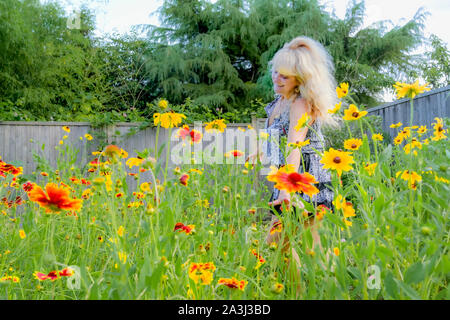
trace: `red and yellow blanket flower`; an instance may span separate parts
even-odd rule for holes
[[[189,278],[193,280],[196,284],[200,282],[201,285],[210,285],[213,279],[213,274],[216,269],[216,268],[213,262],[201,263],[194,263],[194,262],[190,264],[188,271]]]
[[[218,284],[227,286],[229,288],[234,289],[238,289],[242,291],[244,291],[245,288],[248,282],[249,281],[243,280],[239,280],[233,277],[231,278],[221,278],[218,280]]]
[[[195,225],[184,225],[183,223],[179,222],[175,224],[174,231],[177,231],[187,233],[185,234],[190,235],[194,233],[195,233]]]
[[[234,157],[236,158],[244,155],[244,153],[242,151],[238,150],[232,150],[228,152],[223,155],[228,158],[229,157]]]
[[[193,129],[191,131],[188,125],[184,125],[181,129],[179,129],[177,133],[177,137],[182,138],[182,140],[185,140],[189,135],[190,139],[190,142],[191,144],[200,142],[202,138],[202,133],[198,131]]]
[[[82,206],[82,199],[74,199],[69,197],[70,192],[67,188],[63,187],[58,187],[58,185],[54,183],[48,183],[45,188],[45,192],[39,185],[35,185],[32,190],[28,192],[28,196],[31,201],[36,202],[45,209],[47,213],[52,212],[58,212],[62,210],[70,210],[79,211]]]
[[[279,169],[271,165],[272,170],[267,177],[267,180],[270,181],[275,182],[275,188],[282,190],[285,190],[290,193],[301,192],[311,196],[318,193],[319,191],[316,187],[312,185],[318,183],[315,179],[315,177],[308,173],[304,173],[300,174],[294,170],[293,165],[289,164],[280,167]]]
[[[61,277],[69,277],[73,275],[75,271],[70,268],[65,268],[59,271],[58,270],[49,272],[48,274],[43,273],[38,271],[34,272],[33,276],[40,281],[51,280],[49,281],[54,281]]]

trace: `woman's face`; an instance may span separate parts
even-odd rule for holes
[[[283,97],[288,98],[294,93],[295,88],[299,86],[299,82],[295,76],[292,76],[284,75],[276,71],[272,71],[272,79],[274,87],[274,91],[278,94],[282,95]]]

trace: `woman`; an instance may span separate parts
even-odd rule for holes
[[[324,140],[321,131],[322,125],[336,126],[337,124],[332,115],[326,111],[334,106],[337,98],[335,90],[336,84],[333,74],[334,67],[330,56],[322,45],[316,41],[307,37],[297,37],[288,43],[275,54],[270,64],[272,71],[273,88],[278,97],[265,107],[268,117],[265,127],[270,135],[262,149],[272,164],[279,167],[286,164],[291,164],[298,173],[309,172],[319,182],[316,186],[320,192],[311,198],[305,194],[299,194],[304,200],[313,203],[316,207],[322,205],[332,209],[333,192],[331,188],[331,177],[329,172],[323,168],[319,157],[314,150],[323,151]],[[291,195],[285,190],[279,190],[274,187],[269,203],[279,215],[283,214],[283,202],[288,212],[292,202],[294,202],[294,211],[302,211],[303,205],[301,201],[291,201]],[[314,242],[320,246],[320,238],[314,227],[313,213],[309,213],[310,219],[305,223],[305,227],[311,227]],[[308,124],[313,130],[304,127],[298,131],[294,129],[298,121],[306,112],[311,119]],[[303,147],[301,151],[297,148],[290,151],[289,143],[303,142],[307,140],[311,141],[309,145]],[[287,161],[279,147],[282,135],[287,137],[286,149]],[[280,234],[276,233],[266,239],[268,243],[278,240]],[[274,214],[272,221],[272,226],[279,222]],[[272,138],[278,136],[278,141],[272,142]],[[297,254],[293,251],[294,257],[298,260]]]

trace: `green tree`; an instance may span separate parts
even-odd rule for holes
[[[195,103],[204,103],[214,107],[223,106],[228,110],[243,110],[254,99],[263,97],[265,101],[272,99],[273,93],[268,62],[282,45],[296,36],[305,35],[313,38],[324,44],[334,58],[337,80],[349,82],[359,102],[371,106],[377,104],[383,89],[391,87],[401,74],[407,74],[408,70],[417,68],[411,61],[409,52],[422,43],[423,23],[427,14],[420,9],[413,19],[402,26],[396,26],[388,30],[388,21],[381,21],[363,29],[365,8],[364,1],[350,3],[345,18],[341,20],[325,11],[316,0],[293,1],[289,0],[219,0],[213,4],[204,0],[167,0],[159,10],[162,27],[150,27],[149,41],[156,44],[154,54],[147,64],[150,82],[158,82],[161,95],[170,98],[175,102],[180,102],[190,96]]]
[[[431,50],[424,54],[424,59],[420,67],[421,74],[424,79],[428,82],[433,89],[450,85],[450,53],[445,42],[441,39],[435,35],[431,35]]]

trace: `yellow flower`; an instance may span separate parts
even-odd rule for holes
[[[270,135],[266,132],[262,132],[261,131],[260,136],[263,140],[267,140],[269,136]]]
[[[84,137],[88,140],[90,141],[94,138],[89,134],[85,134]]]
[[[122,252],[118,252],[118,256],[120,261],[124,264],[125,264],[127,260],[127,256],[126,253],[121,251]]]
[[[427,132],[427,127],[425,126],[421,126],[417,131],[417,134],[418,132],[420,136],[421,135]]]
[[[62,129],[67,132],[70,133],[70,128],[67,126],[63,126]]]
[[[124,150],[121,148],[120,151],[120,157],[124,159],[128,157],[128,153]]]
[[[140,190],[144,192],[150,192],[151,190],[150,184],[147,182],[145,182],[140,185]]]
[[[168,101],[164,99],[163,99],[159,101],[158,106],[162,109],[166,109],[168,106]]]
[[[340,103],[334,105],[336,106],[332,109],[328,109],[327,112],[331,114],[333,114],[337,113],[340,109],[342,105],[342,102],[338,102]]]
[[[424,85],[423,86],[419,85],[419,80],[416,80],[416,82],[412,84],[409,84],[397,82],[392,86],[396,89],[397,93],[397,98],[399,99],[404,97],[407,96],[410,98],[414,98],[417,94],[421,94],[425,91],[429,91],[431,89],[427,87],[428,83]]]
[[[361,139],[348,139],[344,141],[344,148],[350,150],[358,150],[359,148],[362,144],[363,143]]]
[[[338,247],[335,247],[333,250],[334,254],[337,256],[341,255],[340,254],[340,251]]]
[[[324,164],[324,169],[329,169],[336,170],[340,177],[343,171],[348,171],[353,169],[351,164],[355,163],[352,156],[351,157],[350,152],[341,151],[330,148],[329,150],[324,152],[324,155],[320,161],[320,163]]]
[[[305,112],[302,116],[298,121],[296,126],[293,128],[297,131],[298,131],[302,128],[305,127],[310,119],[309,115]]]
[[[348,83],[343,82],[345,83],[341,83],[339,87],[336,88],[336,92],[339,99],[343,98],[344,97],[348,94],[348,90],[349,86]]]
[[[351,202],[346,202],[344,203],[343,204],[343,214],[345,218],[347,218],[351,217],[356,216],[355,211]]]
[[[422,177],[414,171],[406,170],[404,171],[397,172],[397,177],[400,173],[401,174],[401,178],[406,181],[411,185],[415,185],[416,182],[418,182],[422,181]]]
[[[199,281],[201,285],[207,285],[211,284],[213,278],[213,274],[216,269],[216,268],[213,262],[209,262],[205,263],[191,263],[189,267],[188,272],[189,278],[193,280],[197,285]]]
[[[61,145],[63,145],[64,141],[63,143],[63,140],[60,140],[59,143]]]
[[[140,166],[144,161],[144,159],[140,158],[134,158],[133,157],[129,158],[126,162],[126,165],[129,166],[130,170],[133,166]]]
[[[369,176],[372,176],[374,173],[375,169],[377,165],[377,163],[373,163],[373,164],[366,163],[366,166],[365,164],[364,169],[368,172]]]
[[[397,124],[392,124],[391,123],[390,128],[397,128],[403,125],[402,122],[398,122]]]
[[[66,136],[65,134],[63,137],[63,140],[68,138],[67,134]]]
[[[224,132],[225,127],[226,129],[226,124],[223,122],[226,120],[222,119],[217,119],[207,123],[205,129],[207,132],[214,131]]]
[[[303,141],[297,141],[294,143],[289,143],[288,146],[294,148],[298,148],[300,149],[305,146],[310,144],[310,139],[307,140],[302,142]]]
[[[123,226],[120,226],[117,231],[117,234],[121,237],[123,237],[124,233],[125,230]]]
[[[445,136],[446,130],[444,130],[443,126],[443,122],[441,118],[437,118],[437,116],[435,119],[436,121],[437,122],[433,124],[434,131],[433,136],[431,139],[434,141],[438,141],[447,138],[447,136]]]
[[[344,115],[343,119],[348,121],[352,121],[360,119],[368,113],[367,111],[360,111],[355,104],[350,104],[349,108],[345,110],[344,111]]]
[[[21,239],[22,239],[26,238],[26,234],[24,230],[22,229],[19,230],[19,235]]]
[[[373,134],[372,137],[373,140],[379,141],[383,141],[383,136],[380,134]]]

